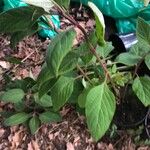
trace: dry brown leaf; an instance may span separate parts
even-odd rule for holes
[[[2,137],[5,132],[6,131],[2,128],[0,128],[0,139]]]
[[[10,67],[10,63],[9,63],[5,61],[0,61],[0,66],[5,69],[9,69]]]
[[[37,142],[38,141],[31,140],[31,141],[28,145],[28,146],[27,150],[40,150],[40,148]]]
[[[12,145],[10,149],[12,150],[17,149],[17,148],[20,144],[22,141],[23,136],[23,132],[20,130],[17,132],[13,134],[15,135],[11,134],[8,138]]]
[[[75,149],[72,143],[70,143],[70,142],[66,144],[67,150],[75,150]]]
[[[150,147],[148,146],[144,147],[141,147],[136,150],[150,150]]]
[[[93,29],[95,25],[95,21],[91,19],[89,19],[86,24],[86,27],[89,28]]]

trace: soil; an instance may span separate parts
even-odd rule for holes
[[[142,124],[144,121],[145,116],[147,115],[148,109],[144,107],[144,106],[132,91],[132,89],[129,85],[126,91],[125,96],[124,94],[125,89],[122,89],[121,93],[123,93],[122,95],[123,95],[122,99],[120,103],[117,107],[116,114],[114,119],[116,120],[116,125],[124,128],[133,128]]]
[[[137,150],[150,150],[150,147],[145,144],[141,143],[136,143],[133,136],[126,131],[128,130],[119,129],[115,131],[116,133],[112,139],[108,133],[101,140],[96,143],[91,137],[86,125],[85,117],[76,112],[75,106],[66,105],[60,112],[63,118],[63,122],[42,125],[35,135],[31,135],[26,127],[22,125],[18,126],[11,127],[7,127],[3,126],[3,119],[0,115],[0,150]],[[0,90],[2,90],[5,84],[4,80],[4,76],[10,76],[14,79],[21,79],[30,76],[37,77],[41,69],[42,63],[43,65],[46,50],[50,41],[49,39],[42,39],[36,34],[26,38],[18,44],[15,50],[12,50],[10,47],[9,37],[5,35],[0,35]],[[72,15],[79,21],[80,25],[84,27],[88,33],[94,28],[95,24],[94,20],[88,16],[90,15],[84,11],[79,12],[78,15],[74,15],[77,11],[75,7],[72,11]],[[5,58],[9,56],[13,56],[19,59],[23,63],[19,64],[12,64]],[[81,32],[76,27],[77,37],[74,43],[75,45],[83,41],[83,36]],[[4,110],[12,108],[12,104],[6,104],[0,101],[0,112]],[[71,25],[63,17],[61,20],[61,31]],[[143,118],[140,113],[134,115],[141,116]],[[110,29],[110,33],[114,30]],[[132,120],[132,123],[136,120]],[[109,36],[109,34],[106,35]],[[143,109],[140,110],[143,111]]]

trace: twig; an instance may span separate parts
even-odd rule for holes
[[[92,83],[90,79],[87,75],[79,65],[77,65],[78,70],[81,72],[84,77],[88,80],[91,85]]]
[[[83,77],[84,77],[84,75],[80,75],[76,77],[75,80],[79,79]],[[87,72],[86,74],[87,76],[90,75],[95,74],[92,72]]]
[[[34,51],[32,52],[24,58],[21,62],[22,63],[26,61],[33,53],[34,55]],[[13,69],[16,69],[20,64],[16,65],[15,66]]]
[[[17,64],[19,65],[15,65],[13,68],[13,66],[8,70],[7,70],[2,74],[6,74],[9,75],[13,69],[15,69],[21,64]],[[26,61],[34,52],[35,51],[32,52],[21,61],[22,63]],[[2,78],[1,76],[0,81],[4,79]]]
[[[116,142],[113,146],[116,147],[118,144],[120,142],[127,136],[125,135],[123,136],[117,141]]]

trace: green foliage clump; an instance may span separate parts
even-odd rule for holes
[[[106,42],[104,39],[104,35],[105,27],[103,17],[101,13],[94,4],[90,2],[89,5],[95,14],[96,18],[96,31],[93,31],[89,36],[85,31],[66,11],[70,2],[69,0],[61,1],[56,1],[54,3],[59,14],[67,19],[74,25],[78,27],[83,33],[85,37],[85,41],[78,47],[74,46],[73,42],[76,36],[75,29],[71,28],[58,34],[51,42],[47,50],[45,62],[37,79],[28,78],[21,80],[12,81],[4,92],[2,93],[1,98],[5,103],[14,103],[15,114],[9,116],[3,123],[7,126],[15,125],[27,122],[33,135],[37,131],[41,124],[57,121],[57,122],[61,121],[61,117],[58,111],[67,103],[73,103],[85,111],[86,118],[88,127],[93,137],[96,141],[103,137],[106,132],[109,128],[116,110],[116,101],[120,100],[120,89],[131,84],[133,92],[134,92],[145,107],[150,106],[150,77],[146,75],[141,77],[137,72],[143,61],[150,70],[150,25],[146,23],[143,19],[139,18],[137,24],[137,33],[138,43],[131,48],[128,52],[122,53],[114,58],[114,53],[112,56],[113,47],[111,42]],[[43,8],[35,6],[27,6],[13,9],[0,14],[0,32],[11,34],[11,42],[13,46],[23,38],[34,33],[38,30],[38,18],[49,13]],[[134,69],[131,71],[131,66]]]

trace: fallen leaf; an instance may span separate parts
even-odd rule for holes
[[[40,150],[39,146],[37,142],[37,141],[32,140],[28,145],[28,146],[27,150]]]
[[[66,144],[67,150],[75,150],[75,149],[72,143],[70,143],[70,142]]]
[[[4,61],[0,61],[0,66],[5,69],[9,69],[10,68],[10,64],[8,62]]]
[[[0,139],[2,137],[5,132],[5,131],[2,127],[0,130]]]

